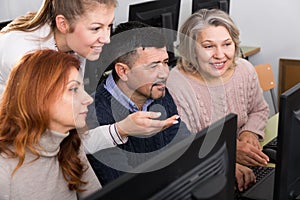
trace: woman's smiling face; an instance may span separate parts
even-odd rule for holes
[[[199,33],[197,38],[196,53],[198,59],[199,71],[202,76],[207,80],[223,78],[227,77],[228,73],[230,73],[230,69],[233,64],[234,57],[235,51],[235,45],[227,29],[223,26],[209,26]]]

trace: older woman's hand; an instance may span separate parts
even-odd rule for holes
[[[244,141],[237,140],[237,144],[236,161],[241,164],[248,166],[266,166],[269,160],[268,156],[264,154],[260,148],[258,148],[252,144]]]

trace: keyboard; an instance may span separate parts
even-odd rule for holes
[[[265,145],[263,147],[263,151],[262,149],[263,153],[265,153],[269,158],[271,163],[277,163],[277,137],[273,139]]]
[[[250,167],[249,167],[254,173],[256,177],[256,183],[257,183],[264,177],[274,170],[276,169],[272,167],[266,167],[256,166],[252,166]]]
[[[246,199],[242,197],[242,194],[249,190],[252,187],[256,184],[258,184],[260,181],[274,170],[276,169],[272,167],[250,166],[249,168],[253,171],[256,177],[256,183],[245,190],[241,192],[237,190],[235,190],[235,200],[242,200]]]
[[[277,150],[277,137],[274,138],[269,142],[265,145],[264,144],[263,148],[273,148],[271,149]]]

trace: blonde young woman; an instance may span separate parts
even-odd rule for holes
[[[84,76],[85,63],[86,59],[93,61],[98,59],[104,45],[110,42],[110,34],[111,28],[114,18],[114,12],[118,2],[114,0],[44,0],[42,5],[37,13],[30,13],[16,19],[6,27],[1,30],[0,35],[0,98],[11,70],[14,65],[24,54],[28,52],[46,48],[79,56],[81,61],[80,74]],[[159,117],[161,113],[149,112],[139,112],[128,116],[126,119],[111,125],[103,126],[98,127],[89,131],[89,136],[84,139],[85,149],[87,153],[93,153],[104,148],[112,147],[118,144],[124,144],[127,140],[127,135],[146,135],[156,133],[176,123],[176,115],[162,121],[153,119]]]

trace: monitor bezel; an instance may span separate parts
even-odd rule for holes
[[[229,14],[230,12],[230,0],[193,0],[192,3],[192,14],[200,9],[210,9],[214,8],[222,10]],[[201,5],[201,6],[198,5],[202,4]],[[216,5],[217,3],[217,7]]]
[[[170,67],[174,67],[177,62],[177,58],[174,52],[174,43],[177,39],[179,24],[180,11],[181,5],[181,0],[153,0],[151,1],[143,2],[129,5],[129,10],[128,21],[137,21],[142,22],[151,26],[157,27],[162,29],[162,33],[163,33],[167,41],[167,49],[169,57],[169,63]],[[154,23],[149,23],[149,20],[141,19],[143,18],[138,17],[139,13],[148,13],[156,11],[156,19],[160,20],[161,25],[158,25],[158,22]],[[173,7],[175,11],[169,12],[165,12],[171,7]],[[157,12],[158,9],[162,12]]]
[[[300,131],[297,137],[297,130],[295,130],[294,123],[300,123],[297,117],[295,112],[298,112],[299,116],[300,108],[300,83],[299,83],[280,95],[279,116],[278,126],[277,147],[277,161],[275,169],[274,194],[274,200],[284,199],[288,199],[290,195],[291,191],[291,185],[293,181],[290,180],[292,176],[296,176],[289,173],[291,173],[289,169],[296,164],[291,160],[300,160],[299,155],[295,154],[294,150],[298,148],[300,140]],[[300,179],[300,171],[297,177],[293,177],[293,180]],[[296,126],[299,127],[299,124]],[[298,139],[294,140],[298,137]],[[300,189],[298,192],[300,193]]]
[[[137,13],[148,12],[150,12],[154,10],[162,10],[166,8],[166,7],[170,7],[172,6],[176,7],[176,12],[174,13],[172,13],[172,22],[173,24],[168,27],[157,26],[152,24],[148,24],[148,25],[156,27],[164,28],[168,28],[173,30],[176,31],[178,30],[179,17],[180,13],[180,8],[181,0],[152,0],[154,1],[140,2],[142,3],[133,4],[129,5],[129,12],[128,21],[140,21],[146,23],[144,20],[137,17]]]
[[[158,199],[161,197],[156,195],[169,185],[178,179],[178,177],[184,176],[188,171],[194,169],[196,165],[200,165],[218,150],[220,146],[226,144],[226,149],[228,152],[228,163],[226,175],[228,176],[228,181],[222,190],[224,199],[225,200],[233,199],[234,195],[235,177],[236,140],[237,120],[237,114],[230,114],[201,131],[196,136],[192,136],[176,144],[149,161],[140,166],[139,170],[144,168],[146,170],[160,162],[175,155],[175,152],[180,151],[184,148],[187,149],[181,157],[173,163],[163,169],[147,173],[127,173],[107,185],[99,191],[92,195],[86,200],[115,199],[120,199],[120,198],[133,200],[144,199]],[[199,158],[199,151],[207,133],[213,133],[221,130],[220,136],[217,141],[211,152],[205,157],[202,159],[192,159],[196,156]],[[176,173],[166,173],[167,170],[172,170],[176,168]],[[145,188],[144,190],[138,189],[137,186]]]

